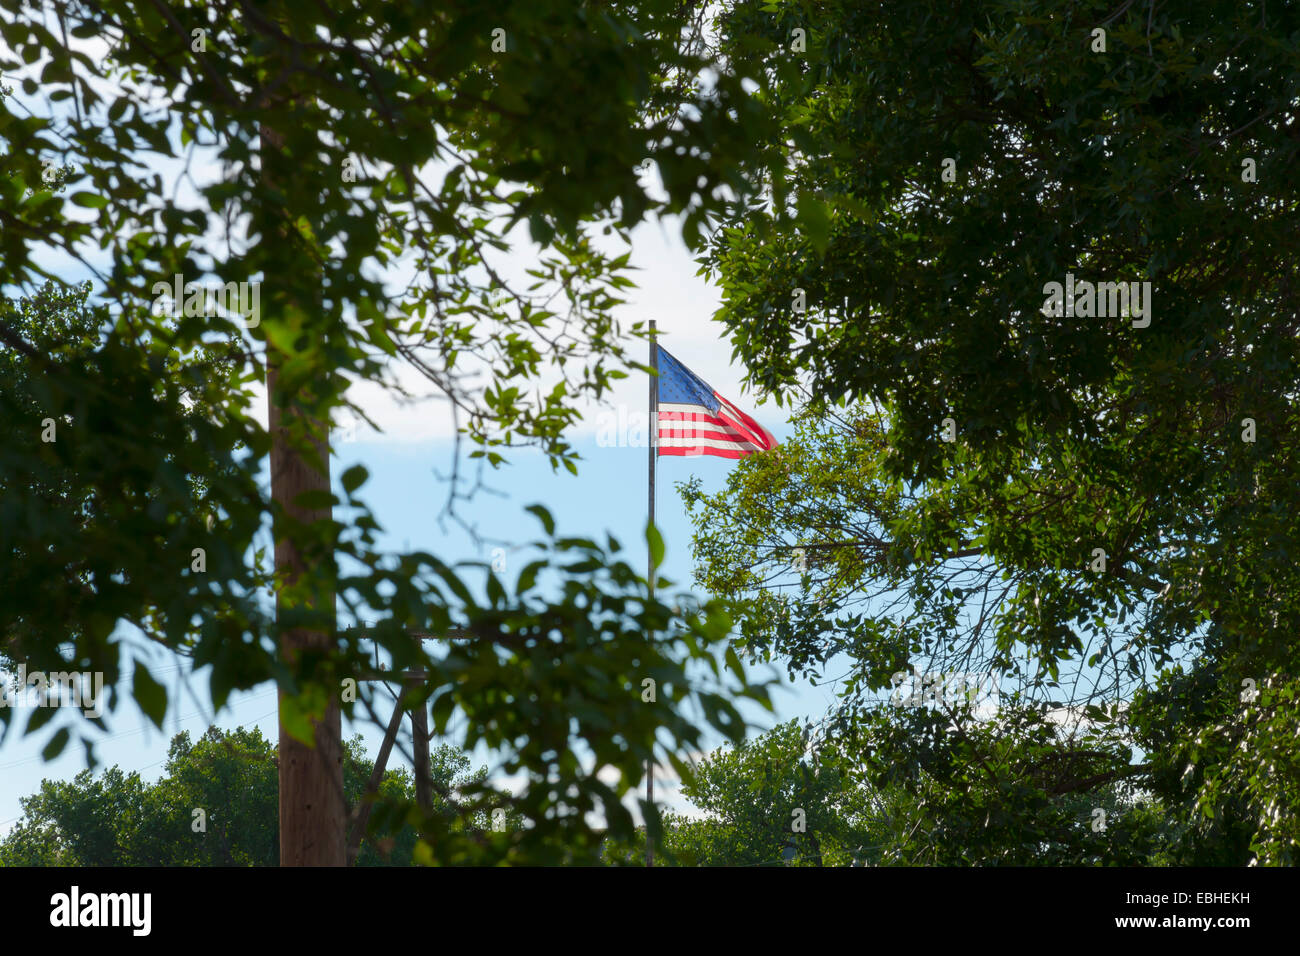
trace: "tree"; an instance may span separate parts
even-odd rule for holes
[[[558,537],[548,515],[538,512],[547,537],[510,590],[489,571],[477,596],[456,570],[427,552],[388,557],[376,548],[377,523],[358,494],[368,475],[358,465],[328,494],[328,425],[349,408],[348,387],[361,378],[395,386],[393,362],[409,362],[442,394],[483,462],[502,465],[506,448],[531,442],[572,472],[578,466],[564,435],[581,397],[600,398],[633,362],[613,312],[627,279],[628,254],[598,248],[597,230],[617,243],[648,214],[683,213],[687,236],[749,182],[737,171],[767,117],[736,76],[681,43],[696,11],[669,0],[611,6],[555,0],[539,3],[192,4],[179,8],[68,1],[0,14],[0,68],[19,91],[0,100],[6,175],[0,178],[0,286],[29,291],[53,251],[90,272],[109,315],[88,363],[62,365],[11,322],[0,323],[0,344],[37,384],[38,410],[5,400],[0,411],[19,440],[5,449],[0,481],[6,507],[30,516],[9,535],[31,590],[5,598],[0,634],[23,633],[32,659],[103,673],[110,687],[129,669],[135,700],[160,727],[171,699],[143,659],[123,658],[122,626],[204,668],[214,703],[273,678],[281,689],[283,739],[318,744],[304,759],[330,763],[344,683],[365,670],[373,650],[336,626],[336,600],[351,614],[383,621],[373,636],[397,668],[425,666],[430,681],[403,706],[430,706],[438,729],[458,707],[475,733],[529,784],[519,797],[482,788],[476,813],[507,804],[532,824],[490,840],[455,836],[432,814],[426,836],[446,859],[544,861],[598,852],[588,815],[599,810],[616,831],[633,826],[622,801],[665,740],[672,761],[700,739],[682,707],[693,700],[729,740],[743,733],[736,697],[766,700],[762,688],[699,681],[693,673],[729,626],[713,607],[679,619],[607,545]],[[273,447],[317,474],[316,489],[291,501],[273,500],[256,478]],[[119,504],[74,521],[66,502],[42,498],[36,476],[120,490]],[[523,286],[501,269],[526,224],[538,258]],[[221,164],[223,175],[194,177],[183,195],[162,173],[199,159]],[[468,638],[430,652],[408,635],[457,630]],[[656,673],[662,707],[648,708],[628,689]],[[257,557],[270,516],[275,550],[291,555],[273,570]],[[265,381],[276,428],[263,428],[251,403]],[[80,723],[53,733],[49,753],[90,734]],[[652,196],[636,169],[649,159],[664,188]],[[39,440],[42,419],[64,423],[54,444]],[[261,597],[274,586],[280,610],[272,619]],[[181,398],[184,388],[198,392],[196,416]],[[465,488],[454,482],[447,506],[452,513]],[[36,732],[51,711],[39,710],[25,728]],[[67,177],[46,180],[56,156]]]
[[[0,843],[0,866],[276,866],[280,860],[277,825],[277,749],[255,729],[227,731],[212,727],[195,741],[185,731],[172,739],[164,773],[158,781],[146,784],[137,772],[126,773],[114,765],[97,775],[83,769],[72,782],[43,780],[37,793],[22,799],[23,817]],[[450,819],[456,816],[455,795],[459,788],[486,777],[486,766],[470,772],[470,756],[446,743],[431,753],[431,773],[437,795],[434,812]],[[418,836],[416,826],[407,824],[391,835],[364,841],[356,865],[411,865]],[[371,770],[359,735],[345,742],[345,777],[349,803],[359,800]],[[387,770],[380,788],[391,801],[415,801],[414,779],[407,769]]]
[[[958,482],[902,487],[883,468],[888,448],[880,416],[856,405],[824,416],[806,407],[795,419],[795,434],[772,456],[755,456],[734,468],[722,492],[705,495],[695,480],[681,487],[695,526],[696,584],[724,595],[739,624],[738,649],[758,659],[783,662],[791,673],[820,683],[842,674],[841,701],[827,716],[825,731],[857,781],[872,791],[908,794],[895,815],[905,822],[883,860],[927,864],[1129,864],[1174,859],[1207,865],[1248,861],[1247,816],[1240,800],[1226,801],[1215,820],[1203,821],[1187,783],[1160,769],[1178,761],[1168,730],[1159,731],[1135,704],[1133,670],[1145,671],[1145,649],[1122,646],[1106,629],[1085,649],[1063,639],[1052,657],[1042,650],[1030,661],[1007,599],[1031,573],[992,564],[982,548],[934,541],[930,512],[952,506],[977,529],[989,520],[985,507]]]
[[[1088,718],[1149,754],[1145,775],[1189,840],[1234,862],[1294,863],[1297,841],[1293,738],[1300,719],[1295,632],[1300,616],[1295,562],[1297,345],[1296,184],[1283,173],[1297,154],[1296,10],[1250,10],[1221,1],[1164,10],[1105,3],[947,4],[941,17],[924,5],[720,3],[719,49],[737,71],[754,76],[783,133],[762,143],[765,162],[781,164],[765,199],[740,201],[723,220],[701,264],[724,286],[723,321],[754,385],[778,397],[804,389],[819,416],[859,402],[871,480],[857,486],[848,472],[860,459],[832,453],[825,485],[844,484],[871,508],[818,516],[815,504],[779,527],[845,589],[898,585],[916,606],[914,617],[798,615],[767,638],[809,662],[828,638],[861,650],[861,689],[881,690],[912,657],[976,647],[975,665],[1019,676],[1024,699],[1042,708],[1100,705]]]
[[[840,752],[828,744],[814,749],[807,729],[793,720],[732,748],[720,748],[696,763],[682,783],[682,793],[702,815],[665,814],[662,850],[665,863],[681,866],[742,866],[787,865],[839,866],[878,860],[884,847],[892,841],[890,797],[853,782]],[[634,842],[607,846],[607,857],[611,862],[641,863],[642,846]]]
[[[33,423],[49,438],[43,454],[24,466],[21,485],[7,481],[0,507],[0,546],[10,558],[0,585],[0,607],[10,609],[0,643],[0,663],[23,660],[31,670],[60,671],[63,660],[48,641],[41,641],[41,628],[51,628],[75,641],[82,632],[82,619],[90,602],[103,609],[131,607],[146,600],[146,581],[116,581],[112,587],[90,587],[101,568],[89,558],[113,546],[127,563],[148,552],[163,563],[190,559],[180,540],[157,536],[158,527],[132,497],[142,465],[117,456],[115,423],[99,417],[93,404],[84,405],[80,418],[49,417],[50,395],[45,376],[17,350],[0,349],[0,404],[8,462],[18,461],[31,440]],[[137,376],[139,362],[103,338],[108,310],[87,305],[91,282],[73,288],[47,281],[33,296],[16,301],[0,298],[0,321],[26,339],[50,367],[113,379],[116,393],[130,395],[141,418],[162,403],[177,414],[179,431],[162,436],[147,466],[166,472],[186,455],[183,442],[174,445],[168,440],[199,428],[209,394],[186,376],[184,366],[176,361],[156,368],[154,376]],[[209,483],[230,478],[236,469],[218,453],[205,473],[191,472],[181,482],[156,491],[186,503],[190,512],[199,512]],[[194,357],[215,373],[229,367],[214,350],[204,346]],[[49,542],[75,536],[84,542],[82,549],[58,552]]]
[[[71,782],[44,780],[38,793],[22,800],[24,815],[0,845],[0,862],[7,866],[90,866],[131,865],[139,862],[121,837],[139,831],[133,826],[141,821],[146,789],[138,773],[124,774],[117,766],[106,771],[99,780],[93,780],[90,771],[83,771]]]
[[[842,865],[859,845],[875,843],[874,836],[853,817],[866,801],[862,794],[853,792],[831,754],[808,754],[806,732],[793,720],[751,741],[706,757],[683,782],[682,792],[705,816],[700,820],[679,819],[665,850],[685,864],[774,865],[791,849],[795,865]]]

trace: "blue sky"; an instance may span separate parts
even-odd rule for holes
[[[641,561],[647,501],[645,447],[601,447],[595,436],[600,413],[628,416],[646,411],[646,381],[642,375],[620,382],[607,406],[587,406],[570,439],[583,458],[577,476],[552,471],[544,456],[528,449],[511,453],[508,465],[486,474],[489,485],[502,494],[482,494],[459,510],[483,536],[525,543],[538,536],[538,524],[522,509],[538,501],[551,509],[561,533],[603,539],[610,532]],[[339,447],[335,475],[354,462],[364,463],[372,475],[363,492],[387,534],[380,547],[428,550],[447,560],[491,560],[490,548],[477,549],[470,535],[452,521],[438,522],[446,496],[453,451],[452,428],[445,406],[434,397],[408,405],[399,404],[380,388],[363,382],[352,393],[383,432],[360,426]],[[697,375],[755,417],[781,440],[789,433],[785,412],[770,402],[760,406],[740,388],[743,370],[730,364],[731,347],[711,317],[719,302],[717,290],[699,277],[674,223],[646,223],[633,232],[633,263],[642,270],[617,316],[625,324],[655,318],[666,346]],[[129,703],[107,718],[113,731],[96,746],[99,759],[153,779],[162,773],[169,737],[183,729],[197,737],[209,725],[210,701],[200,680],[193,681],[167,719],[165,734],[156,729]],[[675,483],[697,474],[707,491],[721,488],[734,461],[710,457],[660,459],[657,519],[668,548],[661,573],[681,586],[691,585],[690,528]],[[85,766],[80,747],[45,765],[40,758],[45,733],[29,741],[13,735],[0,747],[0,833],[21,817],[20,798],[38,789],[41,778],[69,779]],[[822,716],[833,699],[832,689],[791,684],[773,668],[758,668],[756,674],[779,677],[785,688],[774,691],[775,716],[754,708],[746,713],[764,729],[792,716]],[[235,697],[215,721],[220,727],[258,726],[271,741],[277,738],[276,697],[272,684]],[[373,756],[383,731],[368,724],[345,726],[345,734],[362,733]],[[670,805],[681,807],[668,774],[661,771],[655,793]],[[158,672],[172,688],[182,672],[178,662],[164,662]],[[516,575],[507,553],[507,580]],[[390,767],[406,762],[395,751]],[[419,391],[421,383],[413,377],[405,381]]]

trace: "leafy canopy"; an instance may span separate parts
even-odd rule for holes
[[[1020,675],[1028,701],[1076,706],[1098,696],[1129,707],[1123,738],[1149,753],[1150,777],[1193,844],[1240,862],[1293,863],[1298,839],[1292,745],[1300,713],[1296,539],[1297,266],[1289,251],[1298,206],[1295,180],[1298,12],[1217,2],[1157,7],[1057,1],[944,4],[756,2],[719,3],[719,52],[757,82],[783,133],[760,143],[763,164],[780,166],[765,195],[738,201],[700,261],[725,289],[720,318],[754,384],[779,397],[805,387],[819,416],[859,403],[880,423],[830,453],[822,480],[806,466],[784,503],[811,488],[833,494],[758,525],[764,547],[805,547],[813,589],[903,594],[918,605],[911,619],[860,615],[822,625],[792,606],[763,639],[805,662],[841,646],[859,658],[860,687],[880,689],[902,661],[975,647],[975,662]],[[1148,318],[1045,310],[1049,283],[1149,282]],[[716,576],[739,575],[750,555],[723,554]],[[949,580],[976,554],[987,564],[968,583]],[[875,443],[859,485],[861,442]],[[776,498],[756,477],[748,491]]]
[[[299,738],[373,651],[336,627],[333,594],[353,616],[383,619],[377,638],[395,666],[425,665],[432,678],[412,706],[432,701],[439,721],[456,705],[530,785],[520,807],[532,824],[493,843],[438,841],[439,858],[542,860],[595,846],[585,813],[602,806],[616,829],[632,826],[620,802],[657,748],[689,747],[697,738],[683,706],[733,739],[742,729],[734,701],[762,689],[726,691],[687,676],[687,661],[717,670],[709,648],[728,628],[714,607],[684,619],[645,595],[645,583],[606,547],[557,537],[547,515],[544,560],[561,568],[542,584],[531,565],[510,589],[490,574],[477,600],[459,572],[429,554],[385,556],[378,549],[379,526],[363,501],[364,467],[343,474],[340,493],[297,500],[298,508],[346,505],[346,520],[295,521],[272,505],[260,475],[272,443],[254,402],[273,368],[270,404],[286,409],[286,441],[311,461],[324,426],[352,407],[348,389],[362,379],[395,389],[398,365],[414,367],[447,401],[475,452],[500,465],[508,447],[529,442],[575,473],[575,455],[563,436],[581,397],[600,398],[631,363],[614,311],[627,284],[628,254],[603,248],[596,233],[626,243],[627,229],[650,214],[682,213],[689,239],[709,212],[748,188],[743,162],[767,116],[733,73],[687,48],[694,10],[666,0],[613,5],[571,2],[272,4],[193,3],[180,8],[72,1],[0,12],[0,71],[14,83],[0,100],[0,286],[15,300],[0,323],[5,362],[25,369],[0,391],[6,443],[0,463],[5,553],[26,558],[0,608],[4,646],[50,668],[102,671],[110,688],[129,673],[135,699],[160,727],[173,693],[151,674],[150,645],[188,656],[206,673],[214,703],[273,678],[286,692],[282,721]],[[97,311],[65,349],[12,315],[36,307],[35,326],[78,303],[34,300],[46,280],[91,275]],[[185,282],[259,283],[260,313],[246,318],[189,306],[173,317],[155,306],[177,275]],[[313,570],[296,581],[274,580],[261,549],[268,517]],[[276,648],[290,628],[337,636],[326,649],[282,660]],[[442,633],[458,624],[478,642],[427,651],[407,631]],[[634,688],[655,673],[673,714],[641,705]],[[530,239],[538,246],[522,283],[502,265]],[[47,751],[56,754],[75,732],[90,745],[87,726],[58,727]],[[636,168],[649,159],[663,188],[652,193]],[[263,597],[276,587],[284,613],[272,620]],[[41,441],[43,419],[59,423],[56,441]],[[36,710],[25,730],[36,731],[54,712]],[[206,549],[206,570],[193,569],[196,547]],[[592,687],[589,663],[607,678]]]

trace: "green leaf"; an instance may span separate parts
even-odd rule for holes
[[[60,728],[42,750],[42,758],[47,762],[54,759],[59,756],[67,745],[70,735],[69,730],[66,728]]]
[[[108,199],[98,194],[83,191],[72,194],[70,198],[74,205],[90,208],[102,208],[108,205]]]
[[[725,651],[725,660],[728,667],[738,678],[744,679],[744,669],[740,660],[732,646],[728,644]]]
[[[520,573],[516,586],[516,594],[521,596],[532,589],[535,585],[538,573],[549,566],[548,562],[544,560],[536,560],[526,565]]]
[[[830,210],[824,202],[808,194],[801,194],[797,202],[797,217],[801,230],[809,239],[818,253],[824,253],[828,245],[831,226],[831,217]]]
[[[533,514],[542,524],[547,534],[553,536],[555,532],[555,525],[554,520],[549,511],[543,505],[535,504],[525,508],[525,510]]]
[[[432,726],[436,733],[443,734],[455,709],[455,697],[449,692],[445,692],[433,700],[431,711]]]
[[[281,725],[288,734],[299,742],[309,746],[314,745],[314,731],[310,716],[305,711],[296,697],[288,694],[282,694],[280,700],[279,713]]]
[[[357,464],[348,468],[341,477],[341,483],[346,493],[350,496],[368,480],[369,472],[364,466]]]
[[[653,522],[648,522],[646,529],[646,539],[648,543],[651,567],[657,568],[662,564],[665,553],[665,545],[661,534]]]
[[[296,507],[307,510],[325,510],[333,507],[337,502],[336,498],[330,491],[319,489],[310,489],[299,493],[295,496],[294,503]]]
[[[133,677],[133,695],[137,704],[149,719],[161,730],[168,705],[168,695],[164,686],[155,680],[143,662],[136,660],[134,664]]]

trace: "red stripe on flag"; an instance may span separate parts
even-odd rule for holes
[[[727,450],[710,447],[658,447],[658,454],[662,456],[691,456],[708,455],[734,459],[738,459],[754,453],[748,450]]]
[[[775,447],[777,443],[773,435],[760,425],[757,421],[715,392],[715,396],[721,404],[724,419],[729,419],[734,415],[733,424],[752,435],[755,443],[765,450]]]

